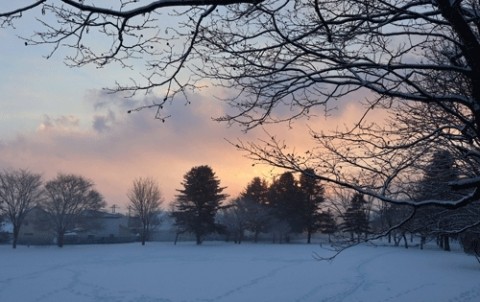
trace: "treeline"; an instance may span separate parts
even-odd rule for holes
[[[220,186],[220,181],[208,165],[194,167],[186,173],[169,211],[162,211],[161,206],[164,201],[158,182],[151,178],[139,178],[134,180],[132,186],[126,193],[129,200],[129,214],[134,222],[128,226],[134,234],[138,234],[142,244],[149,240],[152,232],[161,222],[161,215],[169,214],[174,221],[174,231],[177,236],[187,233],[194,234],[197,244],[201,244],[207,235],[217,233],[238,243],[244,241],[247,233],[256,242],[261,234],[269,233],[275,242],[288,242],[292,234],[305,233],[307,242],[311,242],[312,233],[319,232],[331,234],[337,230],[335,217],[330,210],[322,210],[321,206],[325,201],[324,188],[314,176],[313,171],[307,171],[297,179],[289,172],[283,173],[268,185],[266,180],[255,176],[239,196],[227,201],[228,196],[222,192],[226,189]],[[27,170],[9,170],[0,173],[0,217],[12,224],[12,247],[16,247],[21,227],[28,214],[35,208],[40,210],[41,215],[35,214],[35,223],[39,229],[51,231],[55,234],[56,244],[60,247],[64,245],[66,233],[79,229],[96,228],[101,227],[91,223],[100,210],[106,206],[104,198],[94,187],[93,182],[81,176],[72,174],[59,174],[53,179],[44,182],[41,175]]]
[[[470,194],[472,190],[453,186],[451,184],[469,175],[470,171],[457,163],[450,151],[441,149],[433,152],[429,162],[421,163],[423,174],[413,176],[417,180],[405,185],[403,193],[406,200],[413,201],[414,205],[402,205],[370,198],[358,193],[351,195],[337,194],[334,205],[339,211],[339,235],[350,235],[342,238],[337,237],[337,244],[342,243],[346,245],[376,239],[385,238],[390,243],[408,248],[414,245],[422,250],[427,242],[432,242],[445,251],[450,251],[452,241],[460,243],[466,253],[475,255],[480,263],[480,226],[478,222],[480,215],[480,198],[464,204],[460,203],[456,206],[441,206],[442,201],[461,200]],[[434,201],[438,205],[433,205],[428,201]]]
[[[223,192],[224,188],[220,186],[220,182],[209,166],[193,167],[184,177],[183,186],[173,204],[171,215],[174,219],[177,230],[177,235],[188,232],[194,234],[197,244],[201,244],[207,234],[214,232],[223,234],[237,243],[241,243],[245,238],[246,233],[250,234],[253,241],[257,241],[261,233],[270,233],[274,241],[281,242],[288,242],[292,234],[305,233],[309,244],[312,234],[318,231],[329,234],[336,232],[336,222],[331,210],[322,210],[321,206],[325,201],[324,188],[314,175],[313,170],[306,170],[297,180],[291,172],[286,172],[275,178],[269,186],[266,180],[257,177],[253,178],[240,195],[229,202],[222,203],[227,197]]]
[[[379,203],[376,218],[373,222],[377,229],[383,230],[389,241],[393,241],[397,245],[402,244],[407,248],[409,244],[408,237],[414,235],[420,238],[419,245],[421,249],[427,241],[434,240],[438,246],[446,251],[450,251],[452,240],[459,241],[466,252],[475,254],[480,262],[480,229],[478,221],[480,214],[480,198],[464,204],[460,203],[456,206],[445,207],[437,205],[421,204],[429,200],[437,201],[460,200],[471,194],[472,190],[450,185],[462,178],[470,176],[471,171],[459,165],[449,150],[436,150],[432,155],[430,162],[424,164],[422,177],[411,187],[406,190],[407,196],[418,203],[417,207],[399,205],[388,203]]]
[[[424,206],[414,207],[383,202],[356,192],[330,187],[328,193],[313,169],[306,169],[298,175],[286,171],[269,181],[255,176],[238,196],[228,197],[214,171],[207,165],[193,167],[184,175],[177,195],[168,210],[162,210],[163,197],[158,183],[152,178],[136,178],[127,194],[134,224],[128,226],[131,232],[138,235],[142,244],[151,239],[151,234],[161,222],[161,215],[169,215],[173,222],[173,231],[176,235],[175,242],[183,234],[192,234],[199,245],[212,233],[221,234],[225,239],[240,243],[246,240],[256,242],[265,237],[274,242],[288,242],[294,237],[304,236],[306,242],[311,243],[313,234],[318,232],[328,235],[329,241],[333,237],[335,245],[346,245],[384,237],[398,246],[402,242],[408,248],[413,237],[419,238],[420,249],[428,240],[435,240],[442,249],[450,250],[450,240],[459,240],[466,252],[480,256],[480,229],[476,222],[480,212],[480,201],[456,208],[448,208],[437,206]],[[26,216],[34,207],[40,207],[45,214],[40,221],[43,228],[48,228],[54,232],[58,246],[63,246],[65,233],[85,223],[85,217],[91,217],[107,204],[100,193],[95,190],[92,182],[81,176],[70,174],[62,174],[44,183],[40,175],[26,170],[0,172],[0,214],[13,225],[12,246],[16,247],[19,231]],[[430,199],[441,200],[457,199],[469,192],[456,190],[447,184],[457,179],[466,172],[456,165],[451,154],[445,150],[433,153],[431,162],[425,165],[424,172],[415,184],[405,189],[406,196],[419,202]]]
[[[35,230],[41,233],[54,233],[56,244],[61,248],[65,242],[65,235],[76,230],[88,231],[102,228],[98,221],[102,214],[101,210],[107,205],[104,198],[94,187],[94,183],[80,175],[59,173],[54,179],[44,182],[41,175],[27,170],[6,170],[0,173],[0,221],[5,220],[12,225],[12,247],[16,248],[21,228],[29,214],[35,212],[30,219],[35,226]],[[158,185],[152,178],[139,178],[134,180],[132,186],[127,193],[130,203],[129,207],[135,219],[133,226],[124,226],[132,231],[129,237],[139,234],[142,244],[144,244],[152,227],[159,224],[158,216],[163,198]]]
[[[41,175],[26,170],[0,171],[0,214],[7,219],[12,224],[13,230],[12,247],[16,248],[19,234],[23,223],[29,212],[36,207],[40,207],[45,215],[42,217],[40,222],[43,228],[51,230],[55,232],[58,246],[63,246],[65,233],[69,231],[79,224],[82,219],[90,212],[94,212],[104,207],[106,204],[101,194],[94,189],[94,183],[83,177],[72,174],[59,174],[53,179],[43,183]]]

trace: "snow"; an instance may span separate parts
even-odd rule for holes
[[[346,250],[331,262],[314,260],[314,253],[327,257],[331,252],[315,244],[248,244],[236,245],[230,243],[206,242],[200,247],[186,241],[178,244],[154,242],[142,247],[139,243],[112,245],[85,245],[58,247],[21,246],[14,250],[6,245],[0,246],[0,301],[44,301],[48,302],[65,301],[145,302],[216,301],[261,302],[304,301],[372,301],[480,301],[480,266],[474,258],[459,252],[446,252],[434,249],[427,250],[405,249],[398,247],[362,245]]]
[[[9,222],[0,222],[0,232],[13,233],[13,224],[12,224]]]

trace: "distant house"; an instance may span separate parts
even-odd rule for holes
[[[163,213],[159,219],[162,222],[154,228],[151,233],[150,240],[153,241],[169,241],[174,242],[176,238],[177,234],[177,232],[174,224],[174,220],[171,216]]]
[[[77,226],[65,233],[65,244],[107,243],[128,242],[134,242],[137,238],[134,233],[128,228],[128,217],[121,214],[114,214],[102,211],[90,212],[84,214]],[[48,217],[44,210],[39,207],[35,207],[27,215],[21,227],[18,240],[18,244],[29,245],[46,245],[55,244],[56,236]]]
[[[110,213],[102,211],[95,211],[86,213],[81,225],[70,232],[66,234],[66,243],[76,243],[80,244],[87,243],[109,243],[132,242],[136,240],[137,236],[129,229],[128,224],[129,220],[127,216],[117,213]]]
[[[175,225],[175,220],[172,216],[167,213],[163,213],[160,218],[161,223],[153,229],[150,238],[151,241],[169,242],[173,242],[175,243],[185,241],[192,241],[196,240],[194,233],[188,232],[182,230]],[[224,236],[214,233],[207,235],[206,238],[208,240],[225,240]]]
[[[136,240],[137,236],[132,232],[128,226],[129,217],[116,213],[110,213],[99,211],[85,216],[85,220],[88,220],[87,227],[76,229],[75,231],[78,243],[108,243],[131,242]]]
[[[18,240],[18,244],[31,245],[48,245],[54,243],[55,234],[51,229],[44,210],[40,207],[34,207],[27,215],[24,220],[20,229]]]
[[[7,243],[9,243],[11,240],[13,236],[13,226],[11,223],[4,221],[0,221],[0,244]]]

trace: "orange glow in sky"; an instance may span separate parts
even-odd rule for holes
[[[21,33],[21,27],[16,31],[4,29],[0,31],[0,65],[2,69],[0,76],[0,169],[26,169],[42,174],[45,181],[54,178],[58,172],[79,174],[93,181],[110,206],[116,203],[124,213],[128,202],[126,194],[136,177],[152,177],[157,180],[167,203],[173,200],[186,172],[197,165],[209,165],[220,180],[221,185],[228,188],[224,191],[233,198],[237,196],[253,177],[258,176],[270,181],[277,171],[268,166],[254,165],[225,140],[252,141],[266,136],[262,129],[255,129],[245,134],[235,125],[231,127],[212,121],[212,117],[219,117],[225,110],[225,105],[212,99],[214,91],[205,89],[192,97],[192,105],[187,105],[181,100],[166,109],[166,115],[173,116],[164,123],[154,119],[155,110],[147,110],[127,114],[128,110],[135,106],[134,100],[103,92],[102,87],[111,87],[118,77],[128,77],[131,71],[114,68],[97,69],[93,67],[69,68],[64,65],[61,52],[49,60],[42,58],[48,51],[42,47],[26,47],[16,35]],[[285,124],[271,126],[267,129],[298,151],[307,149],[311,143],[308,133],[307,124],[316,130],[325,129],[334,129],[337,125],[354,121],[360,112],[359,106],[352,105],[359,100],[353,98],[343,101],[344,105],[328,119],[321,115],[307,121],[296,121],[291,129]]]

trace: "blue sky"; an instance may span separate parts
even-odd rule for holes
[[[255,166],[224,139],[254,140],[265,135],[261,128],[245,134],[235,125],[231,127],[212,121],[211,117],[222,115],[226,107],[211,96],[229,93],[218,89],[208,88],[191,97],[192,104],[185,107],[185,101],[180,99],[165,110],[173,116],[164,123],[154,119],[155,110],[147,110],[130,114],[126,111],[145,101],[140,98],[132,99],[106,93],[102,88],[113,86],[115,82],[137,75],[133,71],[109,65],[102,69],[89,66],[78,68],[67,67],[63,61],[67,51],[62,49],[48,60],[43,57],[49,54],[49,48],[44,46],[27,46],[16,35],[30,36],[38,24],[25,18],[16,23],[17,29],[0,29],[0,157],[0,168],[28,169],[43,174],[45,179],[50,179],[60,172],[79,174],[93,180],[109,205],[116,204],[124,208],[128,201],[126,193],[135,177],[153,177],[157,180],[167,202],[172,200],[181,185],[183,175],[194,166],[210,165],[231,197],[235,197],[253,177],[260,176],[269,180],[272,176],[270,167]],[[308,145],[306,122],[300,121],[290,130],[286,124],[268,128],[271,133],[282,133],[282,137],[298,151]],[[355,107],[349,107],[327,121],[322,118],[314,120],[316,127],[324,122],[333,129],[339,121],[350,120],[359,110]]]
[[[20,34],[29,35],[31,29],[24,23],[19,24],[17,30],[0,30],[0,69],[0,169],[26,169],[43,174],[45,179],[50,179],[60,172],[80,174],[94,181],[108,203],[123,206],[127,203],[126,193],[134,178],[149,176],[156,178],[167,202],[173,199],[185,173],[194,166],[208,164],[215,171],[223,186],[227,186],[227,193],[234,197],[255,176],[270,177],[269,167],[252,167],[251,163],[226,142],[225,137],[230,139],[254,137],[253,133],[246,135],[237,127],[229,127],[212,121],[210,117],[223,114],[222,104],[211,101],[211,90],[192,96],[193,103],[187,107],[182,100],[166,109],[173,116],[164,123],[154,119],[154,111],[150,110],[127,114],[127,110],[135,106],[135,101],[118,95],[107,94],[102,88],[111,87],[118,78],[131,76],[131,71],[119,69],[112,65],[100,70],[94,67],[70,68],[63,63],[63,50],[48,60],[43,57],[49,53],[47,47],[27,46],[15,35]]]

